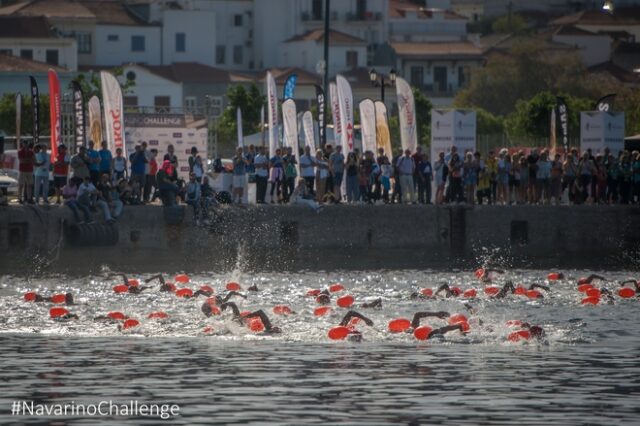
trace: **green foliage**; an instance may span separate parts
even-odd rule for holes
[[[431,122],[431,116],[432,104],[426,96],[421,91],[416,88],[413,88],[413,93],[415,102],[416,116],[416,123],[418,138],[418,144],[427,148],[430,146]]]
[[[101,82],[99,73],[91,71],[88,73],[79,73],[73,81],[79,82],[85,98],[87,100],[96,95],[102,102]],[[124,84],[120,83],[123,94],[129,93],[132,86],[135,86],[135,81],[126,79]],[[119,67],[109,71],[117,78],[123,76],[123,69]],[[68,88],[72,90],[72,84],[70,83]],[[118,79],[119,83],[120,79]]]
[[[247,135],[255,133],[260,131],[260,114],[261,108],[266,102],[266,97],[261,95],[256,85],[252,84],[248,89],[241,85],[229,86],[226,96],[228,101],[228,105],[217,123],[218,144],[234,147],[237,145],[237,115],[236,111],[239,106],[242,113],[242,122],[243,134]]]
[[[16,129],[16,112],[15,93],[5,93],[0,99],[0,130],[2,130],[8,135],[15,135]],[[31,96],[28,94],[23,94],[22,99],[21,124],[21,135],[32,135],[32,128],[33,118],[31,106]],[[49,111],[49,95],[40,95],[40,135],[48,135],[50,132]]]
[[[505,34],[521,34],[526,32],[528,28],[526,22],[522,16],[511,14],[513,15],[508,15],[498,18],[492,23],[491,28],[494,33]]]
[[[498,135],[504,133],[504,117],[496,116],[489,112],[481,108],[475,108],[477,119],[477,133],[484,135]]]

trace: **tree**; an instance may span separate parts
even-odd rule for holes
[[[15,93],[5,93],[0,99],[0,129],[10,135],[15,135],[16,131],[16,112]],[[33,119],[31,104],[31,96],[23,93],[22,98],[21,125],[21,135],[31,135]],[[50,132],[49,109],[49,95],[39,95],[40,103],[40,135],[48,135]]]
[[[501,135],[504,131],[504,120],[501,116],[496,116],[485,110],[481,108],[475,108],[477,119],[477,133],[480,135]]]
[[[519,15],[507,15],[496,19],[491,26],[493,33],[508,34],[521,34],[526,32],[528,28],[527,24],[523,17]]]
[[[91,97],[96,96],[102,101],[101,81],[99,73],[91,71],[88,73],[79,73],[73,81],[78,82],[80,85],[86,100],[90,99]],[[125,79],[125,84],[121,83],[121,79],[118,79],[123,93],[127,93],[130,92],[131,87],[135,86],[135,80]],[[123,69],[119,67],[110,70],[110,73],[114,75],[117,78],[123,76]],[[68,89],[72,89],[72,84],[70,84]]]
[[[254,82],[248,89],[241,85],[229,86],[226,96],[228,101],[228,105],[217,123],[217,127],[218,141],[220,145],[225,145],[229,148],[237,146],[237,108],[239,107],[242,112],[242,122],[243,134],[252,134],[260,131],[260,112],[262,107],[266,102],[266,97],[261,95]]]
[[[415,102],[416,124],[418,135],[418,144],[428,148],[430,146],[431,132],[431,111],[433,106],[429,99],[418,89],[414,87],[413,92]]]

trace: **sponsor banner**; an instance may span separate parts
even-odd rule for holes
[[[431,158],[436,159],[439,152],[449,153],[452,146],[456,146],[461,156],[468,151],[476,152],[476,114],[474,111],[462,110],[444,110],[432,109],[431,134]]]
[[[100,71],[105,119],[105,129],[107,146],[113,153],[118,148],[124,148],[124,143],[123,132],[124,128],[122,92],[119,83],[113,75],[105,71]]]
[[[276,83],[270,71],[268,71],[266,79],[267,91],[267,104],[268,109],[267,113],[268,117],[268,130],[269,152],[270,158],[274,156],[276,150],[279,145],[278,126],[278,104]]]
[[[291,99],[294,97],[294,94],[297,81],[297,74],[290,74],[285,83],[283,97],[284,100]]]
[[[612,154],[617,157],[620,151],[624,150],[625,117],[623,112],[614,112],[595,111],[591,112],[581,112],[580,128],[581,130],[580,136],[581,142],[580,148],[582,152],[591,149],[593,154],[602,153],[605,148],[609,148]]]
[[[164,127],[169,128],[175,128],[186,127],[186,120],[184,115],[178,114],[151,114],[129,113],[124,118],[125,127],[151,127],[160,128]]]
[[[377,101],[373,104],[375,105],[376,123],[376,145],[378,149],[383,147],[384,153],[389,159],[390,162],[393,157],[392,147],[391,146],[390,133],[388,125],[388,117],[386,105],[382,101]]]
[[[330,83],[330,98],[332,110],[333,129],[334,135],[334,142],[336,146],[342,145],[342,129],[340,109],[340,105],[338,97],[337,85],[334,83]]]
[[[30,76],[31,97],[32,117],[33,120],[32,125],[32,132],[34,146],[39,143],[39,128],[40,112],[39,93],[37,83],[34,77]]]
[[[15,100],[16,110],[16,139],[17,147],[19,148],[20,146],[21,134],[21,126],[22,104],[22,97],[21,93],[17,93],[16,96]]]
[[[292,148],[293,155],[298,155],[298,137],[297,114],[296,106],[293,99],[288,99],[283,102],[282,107],[284,138],[285,146]]]
[[[61,100],[60,83],[57,75],[55,71],[49,68],[48,77],[50,100],[50,117],[51,139],[51,161],[52,163],[56,161],[58,147],[61,143]]]
[[[158,155],[157,160],[160,167],[164,156],[168,151],[168,146],[173,144],[178,163],[178,175],[188,181],[189,170],[188,161],[192,147],[196,147],[203,160],[206,161],[207,153],[207,127],[198,129],[179,127],[155,127],[151,126],[131,127],[125,127],[126,151],[127,160],[135,150],[135,146],[147,141],[148,149],[158,149]]]
[[[613,107],[616,95],[617,94],[609,94],[599,99],[597,102],[596,110],[604,112],[613,111]]]
[[[315,84],[316,93],[316,97],[318,113],[318,121],[319,135],[320,145],[323,146],[326,144],[326,138],[325,134],[326,106],[325,108],[326,99],[324,90],[319,86]]]
[[[342,129],[342,143],[344,155],[354,150],[354,132],[353,109],[353,97],[351,87],[348,81],[341,75],[336,75],[336,81],[340,111],[340,118]]]
[[[561,97],[557,97],[557,104],[558,112],[560,123],[560,130],[564,152],[568,152],[568,111],[567,106],[565,100]]]
[[[404,79],[397,77],[396,82],[397,98],[399,113],[400,132],[403,151],[409,149],[412,153],[416,151],[417,145],[417,131],[415,107],[414,96],[411,87]]]
[[[86,146],[85,128],[86,120],[84,102],[84,96],[80,84],[74,81],[72,84],[73,86],[74,112],[74,117],[75,137],[76,147]],[[99,140],[95,142],[99,145],[101,141]]]
[[[306,111],[302,117],[303,126],[305,141],[305,145],[310,148],[311,153],[315,153],[316,149],[314,129],[314,125],[312,113],[310,111]]]
[[[102,115],[100,101],[97,96],[92,96],[88,102],[89,118],[89,134],[90,140],[94,141],[96,144],[100,144],[103,139],[104,141],[103,132]]]
[[[556,128],[556,113],[555,108],[552,108],[551,112],[550,123],[550,148],[552,158],[555,155],[557,147]]]
[[[376,148],[377,144],[376,135],[376,111],[374,102],[370,99],[363,99],[359,105],[362,140],[362,152],[370,151],[376,154]]]
[[[237,147],[244,147],[243,129],[242,116],[242,112],[240,108],[241,107],[237,107],[236,115],[237,135],[238,143]]]

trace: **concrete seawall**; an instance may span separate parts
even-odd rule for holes
[[[156,271],[206,271],[239,268],[247,270],[352,269],[431,268],[473,267],[486,262],[496,266],[541,268],[640,269],[640,208],[620,206],[511,206],[442,207],[428,206],[329,206],[318,214],[303,206],[271,206],[248,207],[224,206],[209,226],[196,226],[191,219],[191,210],[183,207],[168,211],[158,206],[129,206],[114,226],[76,227],[69,209],[60,207],[13,206],[0,208],[0,273],[21,275],[47,271],[87,273],[106,266],[113,270],[145,272]]]

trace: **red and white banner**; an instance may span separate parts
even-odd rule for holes
[[[330,83],[329,87],[330,91],[330,99],[332,111],[333,130],[334,134],[334,140],[335,146],[342,145],[342,130],[340,110],[340,103],[339,105],[337,86],[335,83]]]
[[[113,75],[105,71],[100,71],[104,109],[107,148],[113,152],[118,148],[124,149],[124,131],[123,108],[123,102],[121,89],[119,83]],[[101,141],[94,141],[98,147]]]
[[[103,139],[103,132],[102,115],[100,101],[97,96],[92,96],[88,102],[89,118],[89,139],[99,144]]]
[[[275,152],[279,144],[278,129],[278,103],[276,83],[270,71],[268,71],[266,77],[268,112],[268,124],[269,156],[271,157],[275,156]]]
[[[315,153],[316,148],[314,127],[313,116],[310,111],[306,111],[302,117],[303,127],[305,139],[305,145],[310,147],[310,153]]]
[[[397,77],[396,81],[397,99],[399,112],[400,134],[403,151],[409,149],[412,153],[416,151],[417,145],[417,132],[415,106],[414,98],[411,87],[403,78]]]
[[[58,147],[61,143],[61,100],[60,83],[57,74],[54,70],[49,69],[48,74],[48,78],[50,101],[50,118],[51,140],[51,162],[56,161]]]
[[[364,99],[359,105],[363,152],[369,151],[373,152],[375,157],[377,151],[376,148],[376,114],[374,102],[370,99]]]
[[[348,81],[342,75],[337,75],[336,80],[340,112],[340,118],[342,129],[342,139],[343,153],[346,154],[353,151],[354,145],[354,132],[353,109],[353,97],[351,87]]]
[[[292,150],[293,155],[298,156],[298,133],[297,114],[296,105],[293,99],[290,98],[282,103],[282,110],[284,134],[284,145]]]
[[[237,107],[236,115],[237,133],[238,143],[238,147],[244,147],[243,127],[242,118],[242,112],[240,107]]]

